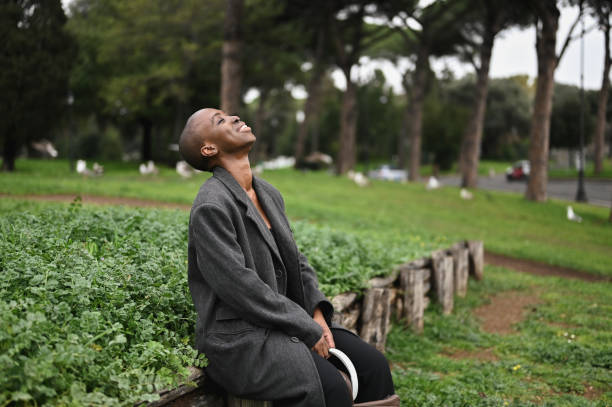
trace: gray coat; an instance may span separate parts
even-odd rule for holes
[[[292,397],[296,399],[295,406],[321,407],[325,405],[320,381],[309,350],[321,338],[322,329],[312,318],[314,310],[319,305],[330,325],[333,309],[331,304],[319,290],[316,275],[304,256],[298,251],[285,213],[282,195],[268,182],[253,176],[253,187],[276,235],[276,241],[255,206],[242,188],[229,172],[220,167],[215,167],[211,178],[202,185],[192,207],[189,226],[188,269],[189,287],[198,316],[196,326],[196,348],[205,354],[209,361],[206,374],[234,395],[267,400]]]

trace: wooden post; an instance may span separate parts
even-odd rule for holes
[[[423,269],[419,269],[415,270],[408,270],[402,271],[400,275],[401,285],[404,294],[403,298],[405,322],[416,332],[420,333],[423,331],[424,317],[424,287],[423,283],[424,271]]]
[[[360,333],[361,338],[367,342],[375,346],[379,351],[384,352],[387,334],[389,330],[389,326],[391,309],[391,302],[390,289],[384,288],[372,288],[367,290],[364,298],[362,310],[362,323]]]
[[[439,250],[432,253],[433,277],[433,287],[434,287],[437,300],[441,303],[443,314],[447,315],[451,313],[453,308],[454,302],[453,262],[452,257],[446,255],[443,250]]]
[[[481,280],[483,278],[484,256],[484,249],[482,241],[468,241],[467,245],[469,252],[469,273],[473,275],[477,280]]]
[[[357,335],[357,325],[361,311],[359,304],[355,302],[350,308],[345,310],[341,312],[334,312],[332,322],[336,323],[351,331]]]
[[[356,301],[357,297],[357,294],[352,292],[346,292],[338,295],[332,298],[331,301],[334,308],[333,322],[334,322],[356,333],[357,325],[361,311],[361,305]]]
[[[452,247],[449,252],[453,258],[454,280],[454,286],[455,292],[458,296],[463,297],[465,296],[467,291],[468,277],[469,251],[463,244],[457,244]]]
[[[227,407],[272,407],[272,403],[268,401],[249,400],[245,399],[238,398],[229,394],[227,397]]]

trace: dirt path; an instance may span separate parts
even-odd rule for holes
[[[108,205],[123,205],[133,207],[152,207],[189,210],[191,209],[191,205],[175,203],[170,203],[136,198],[118,197],[112,197],[85,195],[80,195],[83,203],[87,204]],[[0,198],[9,198],[31,200],[54,202],[64,202],[69,203],[73,201],[77,195],[63,195],[59,194],[55,195],[36,195],[32,194],[26,195],[18,195],[0,194]]]
[[[552,265],[536,261],[525,259],[515,258],[500,254],[485,252],[485,263],[491,265],[505,267],[516,271],[543,276],[553,276],[565,278],[577,279],[591,282],[612,281],[610,277],[591,274],[570,268]]]
[[[539,298],[535,293],[515,291],[506,291],[493,296],[490,303],[477,308],[472,312],[480,319],[483,330],[490,333],[505,334],[509,334],[513,332],[513,325],[523,320],[524,316],[532,307],[540,302]]]

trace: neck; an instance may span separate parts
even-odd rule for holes
[[[245,191],[249,192],[252,188],[252,173],[248,156],[248,153],[243,156],[239,157],[232,157],[226,156],[219,165],[227,170],[236,180]]]

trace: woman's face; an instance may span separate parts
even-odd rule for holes
[[[202,119],[203,123],[204,144],[214,144],[219,152],[226,155],[241,151],[252,146],[256,139],[250,127],[245,124],[237,115],[229,115],[222,111],[217,109],[205,109]]]

